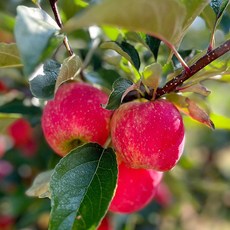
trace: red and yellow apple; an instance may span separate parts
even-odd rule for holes
[[[134,101],[127,103],[121,105],[114,113],[111,120],[111,134],[112,142],[117,154],[119,160],[124,161],[129,167],[138,168],[153,169],[161,171],[166,171],[172,169],[179,159],[183,151],[185,135],[184,134],[184,127],[181,115],[177,109],[172,103],[162,99],[159,100],[142,102],[138,101]]]
[[[127,167],[124,163],[121,163],[118,168],[118,179],[116,191],[109,208],[110,212],[123,213],[130,213],[135,212],[145,207],[153,198],[156,192],[158,185],[162,178],[163,174],[164,173],[149,169],[135,169]]]
[[[102,104],[106,104],[108,99],[107,94],[96,88],[86,83],[74,82],[67,83],[60,86],[56,94],[54,99],[49,101],[45,106],[42,117],[42,126],[45,137],[48,143],[56,153],[62,156],[65,155],[80,144],[88,142],[93,142],[104,145],[109,135],[109,124],[111,115],[111,111],[102,108]]]

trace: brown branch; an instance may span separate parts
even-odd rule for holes
[[[62,29],[63,26],[61,18],[58,10],[57,3],[58,0],[49,0],[50,4],[51,7],[54,14],[55,20],[59,27]],[[67,37],[65,35],[63,42],[70,56],[74,55],[73,54],[73,52],[69,44]]]
[[[166,94],[175,91],[176,91],[177,87],[181,85],[188,79],[212,62],[226,53],[230,50],[230,40],[227,40],[227,41],[215,49],[209,52],[198,60],[197,62],[193,64],[190,68],[190,72],[186,72],[185,70],[180,74],[165,84],[162,88],[158,88],[156,91],[156,97],[154,98],[158,98]],[[140,94],[136,91],[132,91],[125,97],[123,101],[126,102],[139,98],[140,98]],[[151,89],[149,94],[145,91],[143,91],[144,95],[144,98],[148,99],[148,100],[152,99],[153,95],[153,89],[152,91]],[[143,89],[145,88],[140,88]]]
[[[156,92],[156,98],[158,98],[163,95],[167,93],[169,93],[173,91],[185,81],[191,77],[206,66],[218,58],[226,53],[230,50],[230,40],[227,40],[227,41],[215,49],[206,54],[190,67],[190,71],[189,73],[184,71],[179,75],[174,78],[168,82],[167,82],[163,88],[158,88]]]

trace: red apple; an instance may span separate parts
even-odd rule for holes
[[[8,132],[13,141],[14,146],[25,156],[28,157],[30,157],[36,154],[37,153],[38,145],[36,140],[34,136],[34,131],[32,127],[28,121],[23,118],[20,118],[11,124],[8,128]]]
[[[42,117],[42,126],[45,137],[47,141],[54,151],[63,156],[81,143],[88,142],[95,142],[101,145],[104,145],[109,135],[109,124],[111,115],[111,111],[102,108],[101,104],[106,104],[108,97],[104,92],[86,83],[73,82],[71,83],[63,84],[58,90],[54,99],[48,102],[44,109]]]
[[[106,216],[106,218],[105,216],[97,229],[98,230],[112,230],[112,228],[110,222],[109,217]]]
[[[175,106],[166,100],[160,99],[160,100],[140,102],[141,101],[135,101],[123,104],[113,114],[111,121],[111,132],[112,142],[117,154],[118,158],[124,161],[129,166],[135,168],[140,168],[153,169],[161,171],[166,171],[172,169],[179,159],[183,151],[185,135],[184,134],[184,127],[181,115]]]
[[[32,138],[32,136],[33,130],[29,122],[23,118],[19,118],[21,119],[18,119],[14,122],[8,127],[8,132],[11,137],[13,140],[14,144],[16,147],[26,145],[26,143],[29,141],[27,140]]]
[[[131,213],[139,210],[143,208],[150,203],[156,192],[157,187],[160,182],[164,173],[149,169],[135,169],[127,167],[124,163],[120,163],[118,170],[118,182],[117,187],[114,198],[113,198],[109,208],[110,211],[118,213]]]

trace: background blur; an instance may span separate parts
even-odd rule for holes
[[[114,229],[139,230],[157,229],[162,230],[230,230],[230,96],[229,89],[230,73],[223,79],[207,80],[203,83],[212,93],[206,98],[196,95],[191,96],[196,100],[202,100],[203,105],[217,124],[217,129],[214,131],[184,116],[186,131],[186,144],[184,153],[179,163],[172,171],[165,173],[164,181],[160,186],[156,197],[150,205],[140,212],[129,215],[110,215],[114,225]],[[60,158],[47,146],[43,137],[40,125],[40,120],[43,102],[38,100],[31,95],[27,78],[23,77],[22,69],[0,69],[0,199],[0,230],[18,229],[39,230],[47,229],[50,207],[50,201],[46,199],[31,198],[25,195],[25,191],[30,187],[36,175],[43,171],[53,168]],[[9,0],[0,2],[0,42],[10,43],[14,41],[13,31],[17,5],[35,6],[31,1]],[[198,18],[190,28],[181,45],[181,51],[201,50],[207,48],[209,43],[210,31],[202,18]],[[80,30],[70,35],[69,39],[72,46],[83,60],[91,47],[92,40],[98,33],[101,40],[111,39],[114,35],[114,31],[107,28],[100,31],[91,28],[91,31],[85,30]],[[103,77],[108,74],[110,79],[100,79],[108,91],[111,86],[111,82],[119,76],[125,75],[125,71],[117,73],[116,69],[113,64],[104,63],[107,56],[98,48],[92,56],[89,71],[98,73]],[[81,10],[80,1],[60,0],[58,4],[64,21],[71,17],[75,12]],[[223,42],[229,35],[230,13],[229,7],[216,33],[217,45]],[[168,51],[163,45],[160,49],[159,59],[163,62]],[[23,118],[16,119],[17,115],[10,117],[4,118],[3,113],[10,113],[23,114]],[[42,7],[52,15],[47,1],[41,1]],[[56,58],[61,61],[64,56],[64,48],[60,48],[59,53]],[[96,81],[93,76],[89,74],[87,79],[92,82]],[[146,51],[139,47],[140,52],[144,53],[143,57],[148,57]]]

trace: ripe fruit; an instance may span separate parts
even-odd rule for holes
[[[162,99],[161,100],[141,102],[139,101],[134,101],[121,105],[114,113],[111,120],[111,132],[112,142],[117,154],[118,158],[124,161],[129,166],[135,168],[140,168],[153,169],[161,171],[166,171],[174,167],[183,152],[184,142],[184,127],[181,115],[175,106],[171,103]]]
[[[154,196],[156,192],[157,187],[160,182],[164,173],[149,169],[135,169],[127,167],[124,163],[120,163],[118,170],[118,181],[117,188],[109,209],[110,211],[120,213],[129,213],[137,211],[143,208],[151,201]]]
[[[18,119],[14,122],[8,127],[8,132],[11,137],[13,140],[14,144],[16,147],[26,145],[28,141],[28,140],[32,138],[32,135],[33,131],[31,126],[29,122],[23,118],[19,118],[21,119]]]
[[[108,97],[105,93],[90,85],[85,83],[72,82],[62,85],[58,90],[54,99],[48,102],[44,109],[42,117],[42,126],[45,137],[47,141],[54,151],[63,156],[67,154],[71,150],[80,144],[86,142],[95,142],[101,145],[104,145],[109,135],[109,124],[111,112],[102,108],[101,104],[106,104]]]
[[[38,149],[38,145],[36,140],[34,136],[34,131],[32,127],[28,121],[23,118],[19,118],[21,119],[18,119],[14,122],[8,127],[8,133],[12,139],[13,141],[14,146],[24,155],[28,157],[35,155]]]

